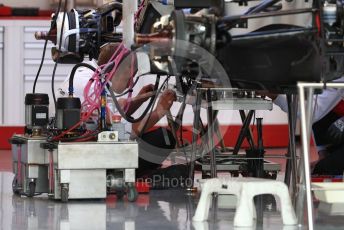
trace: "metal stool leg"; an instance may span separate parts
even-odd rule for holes
[[[214,115],[212,107],[211,91],[210,89],[206,91],[207,108],[208,128],[208,136],[209,150],[210,158],[211,174],[211,178],[213,178],[217,177],[216,159],[216,155],[214,143],[214,119],[213,115]]]
[[[307,92],[308,94],[307,107],[306,111],[305,98],[305,90],[304,86],[300,85],[299,86],[300,105],[301,115],[302,134],[303,152],[303,168],[302,172],[303,172],[304,185],[301,189],[305,189],[306,197],[307,210],[308,224],[308,229],[313,230],[314,228],[313,205],[311,191],[311,184],[309,159],[311,131],[313,110],[313,102],[314,88],[309,87]],[[299,213],[298,218],[299,216],[299,224],[302,220],[300,212],[303,213],[303,209],[297,210]],[[303,200],[299,200],[300,203],[304,201]]]
[[[292,182],[291,189],[293,195],[293,199],[294,206],[296,203],[296,198],[295,196],[297,192],[297,160],[296,149],[295,136],[297,117],[298,103],[297,99],[297,95],[287,95],[288,107],[288,112],[289,142],[288,151],[287,158],[288,156],[287,162],[285,178],[285,183],[289,186],[290,186],[290,182]]]
[[[233,155],[237,155],[244,140],[244,139],[247,135],[247,130],[248,130],[252,120],[254,113],[253,109],[251,112],[250,110],[244,121],[237,141],[233,151]],[[250,140],[250,145],[254,144],[253,140],[251,141],[253,142],[252,144]],[[250,137],[249,139],[251,139]],[[251,147],[252,149],[252,146]]]
[[[198,89],[197,91],[196,96],[196,103],[194,109],[194,117],[192,135],[192,145],[190,161],[189,176],[190,182],[192,183],[188,183],[188,189],[192,189],[194,186],[194,175],[195,161],[197,153],[197,143],[199,131],[201,106],[201,101],[202,103],[201,97],[201,93]]]
[[[248,125],[248,128],[246,132],[246,138],[250,145],[250,148],[253,149],[255,148],[255,146],[253,134],[251,129]],[[241,110],[239,111],[241,119],[244,124],[246,117],[245,111]],[[256,111],[253,111],[253,115],[254,113]]]

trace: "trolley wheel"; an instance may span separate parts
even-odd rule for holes
[[[138,197],[138,193],[136,188],[134,184],[135,183],[130,183],[128,187],[127,197],[129,202],[134,202],[136,201]]]
[[[232,177],[239,177],[240,173],[237,171],[232,171],[230,172],[231,176]]]
[[[202,171],[202,179],[210,179],[211,177],[211,176],[208,172]]]
[[[68,188],[61,188],[61,200],[63,203],[67,203],[68,202],[68,198],[69,194]]]
[[[271,174],[271,178],[274,180],[278,180],[277,179],[278,172],[274,172]]]
[[[29,191],[27,195],[29,197],[33,197],[35,194],[35,190],[36,186],[35,182],[29,182]]]
[[[20,191],[18,189],[18,183],[16,175],[13,179],[12,184],[12,190],[15,195],[20,195]]]
[[[278,172],[274,171],[272,172],[265,172],[265,176],[264,177],[265,179],[269,179],[276,180],[277,178]]]
[[[125,189],[123,188],[116,188],[115,191],[117,199],[123,199],[123,198],[125,194]]]

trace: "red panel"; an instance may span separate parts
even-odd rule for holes
[[[9,7],[5,6],[1,6],[0,9],[0,16],[8,16],[12,15],[12,9]]]
[[[0,126],[0,149],[5,150],[7,150],[11,149],[11,146],[8,141],[14,134],[24,134],[24,127],[22,126]]]
[[[264,147],[288,147],[288,125],[264,125],[263,129]],[[15,127],[0,127],[0,149],[10,149],[10,145],[7,140],[14,134],[24,134],[24,127],[19,127],[13,126]],[[220,126],[221,132],[224,136],[225,144],[228,146],[234,146],[236,140],[239,134],[241,126],[237,125],[231,126]],[[184,129],[183,135],[187,140],[191,141],[192,137],[192,127],[189,125],[183,127]],[[245,140],[243,147],[247,147],[248,144]],[[256,131],[257,130],[253,129],[254,135],[256,139]]]

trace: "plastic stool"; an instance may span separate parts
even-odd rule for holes
[[[194,216],[192,221],[206,221],[208,218],[210,205],[213,193],[232,195],[236,195],[238,199],[236,209],[234,220],[234,226],[239,227],[250,227],[254,225],[253,219],[256,218],[256,213],[253,198],[258,195],[269,194],[277,195],[280,199],[281,203],[281,213],[284,225],[296,225],[297,221],[289,194],[288,187],[282,182],[273,180],[252,178],[236,178],[224,179],[215,178],[207,180],[202,187],[202,191],[200,199]]]

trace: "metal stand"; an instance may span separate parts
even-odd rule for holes
[[[216,133],[220,141],[218,125],[216,118],[216,115],[219,110],[235,110],[239,111],[243,122],[243,126],[239,135],[238,140],[234,149],[234,154],[238,153],[245,138],[249,141],[251,148],[255,150],[255,146],[252,133],[249,127],[253,117],[255,110],[272,110],[272,102],[258,98],[222,98],[215,100],[212,99],[213,93],[223,92],[227,91],[230,92],[236,89],[210,88],[198,88],[196,91],[196,102],[194,106],[194,115],[193,128],[192,145],[190,161],[190,170],[189,175],[190,181],[194,182],[194,172],[195,160],[198,153],[197,145],[198,137],[201,132],[201,124],[200,111],[202,107],[206,109],[208,122],[207,133],[206,137],[202,138],[202,141],[206,141],[207,145],[207,151],[210,156],[210,167],[211,177],[213,178],[217,176],[216,154],[214,142],[214,136]],[[205,95],[206,102],[202,103],[202,96]],[[249,110],[248,115],[245,114],[244,110]],[[193,187],[193,183],[191,183],[191,188]]]
[[[253,149],[255,148],[252,131],[250,129],[250,125],[252,121],[253,116],[255,111],[254,110],[250,110],[246,116],[245,112],[242,110],[240,110],[240,114],[243,124],[243,125],[240,131],[238,139],[234,148],[233,155],[237,155],[246,136],[252,150]]]
[[[196,103],[194,107],[194,117],[192,135],[192,144],[190,161],[189,178],[191,182],[191,183],[188,184],[190,185],[189,189],[192,189],[194,186],[194,173],[195,161],[197,154],[198,151],[197,146],[198,135],[200,128],[199,130],[200,120],[201,104],[202,100],[201,95],[201,91],[197,90],[196,95]]]
[[[307,210],[308,224],[308,229],[313,230],[314,228],[313,207],[311,191],[312,190],[311,186],[310,163],[309,157],[310,147],[311,132],[312,122],[313,109],[314,105],[313,103],[314,89],[333,88],[344,88],[344,83],[327,83],[326,85],[323,83],[299,83],[298,86],[299,93],[301,122],[302,140],[302,159],[303,163],[301,166],[303,167],[300,172],[304,174],[304,178],[300,177],[301,180],[304,179],[301,189],[305,189],[306,197]],[[303,209],[297,209],[297,211],[300,217],[303,212]],[[299,202],[301,202],[300,195],[302,199],[302,190],[299,194]],[[307,93],[308,97],[307,104],[306,102],[305,93]],[[299,219],[299,223],[301,224],[302,219]]]
[[[288,186],[292,192],[291,191],[292,196],[292,200],[295,208],[296,201],[297,187],[298,178],[297,163],[296,145],[295,136],[297,118],[298,104],[298,96],[289,94],[287,95],[288,109],[288,117],[289,139],[289,143],[287,157],[288,158],[286,164],[285,180],[284,181]]]
[[[209,88],[206,92],[207,110],[208,130],[208,141],[209,151],[211,163],[211,178],[213,178],[217,177],[216,160],[216,155],[214,147],[214,139],[213,141],[214,133],[214,121],[213,114],[214,116],[213,109],[211,102],[212,102],[211,95],[211,91]]]

